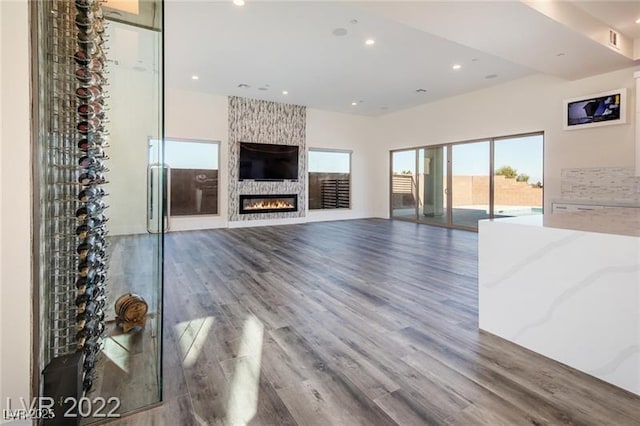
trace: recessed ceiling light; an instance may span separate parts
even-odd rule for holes
[[[288,95],[288,91],[287,90],[283,90],[282,93],[284,95]]]
[[[332,34],[337,37],[344,36],[348,33],[347,29],[343,28],[337,28],[332,31]]]
[[[237,6],[243,6],[245,5],[245,1],[243,0],[233,0],[233,4]]]
[[[461,65],[459,64],[454,64],[452,67],[453,70],[457,70],[461,69]]]
[[[636,19],[635,23],[638,24],[640,24],[640,18]]]
[[[353,106],[355,106],[359,103],[355,102],[352,102],[351,105]]]
[[[191,78],[193,80],[199,80],[199,76],[195,75],[192,75]]]
[[[371,46],[375,44],[375,40],[371,38],[365,40],[365,45]]]

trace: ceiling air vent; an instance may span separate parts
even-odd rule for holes
[[[620,49],[620,39],[619,34],[615,31],[611,29],[609,29],[609,45],[612,47],[616,49]]]

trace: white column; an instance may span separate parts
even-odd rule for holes
[[[1,178],[0,195],[1,199],[0,224],[2,236],[0,243],[0,341],[0,409],[5,407],[7,397],[18,403],[20,397],[29,398],[31,388],[30,371],[32,322],[38,320],[31,318],[31,213],[30,109],[29,28],[28,0],[8,1],[0,0],[0,57],[2,64],[2,74],[0,79],[1,107],[3,116],[0,131],[0,170]]]

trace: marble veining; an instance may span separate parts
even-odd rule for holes
[[[566,302],[573,298],[578,292],[586,290],[589,286],[599,284],[605,276],[619,273],[626,274],[635,273],[637,275],[640,271],[640,264],[624,266],[606,267],[593,272],[585,278],[568,288],[559,295],[554,298],[550,306],[542,317],[533,322],[524,325],[511,336],[511,339],[517,342],[530,330],[546,323],[551,319],[556,311]],[[532,255],[523,260],[529,263],[536,261]],[[611,279],[612,285],[611,287],[612,291],[616,290],[616,280]]]
[[[509,269],[505,271],[503,275],[496,279],[483,284],[483,286],[489,288],[494,287],[506,282],[507,279],[511,277],[517,272],[530,265],[534,262],[546,256],[553,256],[555,251],[567,246],[571,245],[577,240],[578,240],[584,237],[578,234],[572,234],[556,241],[554,241],[540,248],[527,257],[522,259],[519,263],[515,264]]]
[[[481,329],[640,395],[640,225],[640,209],[604,209],[598,210],[524,218],[514,218],[479,221],[479,325]]]
[[[593,376],[607,375],[611,374],[617,371],[624,362],[631,358],[636,357],[640,354],[640,345],[633,345],[623,350],[613,359],[609,362],[597,368],[585,371]]]

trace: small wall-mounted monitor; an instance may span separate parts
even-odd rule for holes
[[[579,129],[626,123],[626,89],[622,88],[606,92],[570,99],[564,101],[564,129],[567,130]]]
[[[299,147],[294,145],[287,145],[256,143],[240,142],[239,165],[239,180],[260,180],[265,181],[298,180],[298,161]]]

